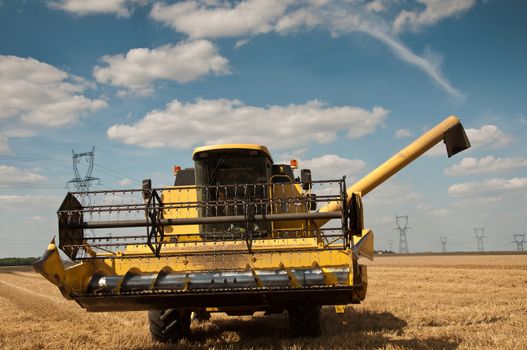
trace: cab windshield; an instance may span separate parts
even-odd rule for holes
[[[198,201],[206,204],[199,209],[200,216],[235,216],[246,215],[247,204],[251,204],[252,214],[264,214],[265,206],[261,204],[261,199],[267,198],[267,184],[271,169],[270,161],[267,156],[257,151],[240,150],[227,152],[199,154],[195,160],[196,176],[196,183],[198,187]],[[203,238],[212,239],[245,238],[247,232],[252,236],[268,235],[269,225],[254,222],[250,227],[243,223],[227,223],[204,224],[200,228]]]

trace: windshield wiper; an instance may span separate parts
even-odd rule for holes
[[[226,158],[227,158],[228,154],[224,154],[218,161],[218,162],[209,180],[208,185],[209,186],[213,185],[213,183],[217,175],[218,170],[219,170],[224,163]]]

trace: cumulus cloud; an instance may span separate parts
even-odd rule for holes
[[[0,182],[7,185],[15,183],[37,183],[46,180],[46,177],[31,171],[25,170],[20,169],[12,166],[0,165]]]
[[[403,10],[398,14],[393,23],[393,28],[396,33],[408,28],[414,31],[421,29],[423,27],[432,25],[446,18],[459,15],[467,11],[475,5],[476,1],[474,0],[417,0],[426,7],[422,10],[417,9],[413,10]]]
[[[320,144],[329,143],[335,140],[339,131],[346,130],[348,138],[355,139],[372,133],[381,126],[389,112],[381,107],[375,107],[369,110],[351,106],[329,107],[319,101],[314,100],[300,105],[294,104],[283,106],[274,105],[265,107],[249,106],[237,100],[220,99],[212,100],[199,99],[194,102],[186,103],[174,100],[168,104],[164,110],[152,110],[144,118],[132,125],[114,125],[107,130],[109,138],[144,147],[159,147],[188,148],[196,145],[220,143],[259,143],[278,149],[302,147],[316,143]]]
[[[457,164],[445,169],[444,174],[452,176],[459,175],[481,174],[504,171],[527,167],[527,158],[523,157],[507,158],[496,158],[490,155],[479,159],[471,157],[465,157]]]
[[[128,17],[134,6],[147,3],[147,0],[92,0],[88,1],[84,0],[57,0],[53,1],[48,1],[48,6],[54,9],[60,10],[81,16],[99,14],[114,14],[123,17]]]
[[[387,18],[392,11],[385,11],[385,2],[375,1],[366,3],[353,1],[341,2],[318,0],[249,0],[236,2],[199,0],[192,1],[188,0],[171,4],[157,3],[153,6],[150,16],[179,32],[186,34],[190,38],[244,37],[272,32],[285,35],[302,30],[314,30],[321,29],[329,31],[334,37],[355,32],[361,32],[369,35],[385,44],[399,58],[405,62],[415,66],[426,74],[441,88],[454,97],[463,98],[463,94],[448,81],[441,70],[441,60],[437,54],[432,54],[430,49],[421,56],[413,52],[392,32],[392,18]],[[472,5],[457,6],[448,2],[448,8],[441,12],[441,7],[436,0],[419,0],[428,4],[423,13],[416,12],[414,22],[431,25],[442,19],[459,14],[469,9]],[[404,20],[399,20],[401,28],[412,21],[412,16],[404,14]],[[416,3],[411,3],[414,9]],[[407,9],[408,14],[413,12]]]
[[[172,80],[181,83],[186,83],[197,79],[207,74],[223,75],[229,73],[228,60],[219,54],[216,47],[208,40],[197,40],[174,45],[167,45],[152,49],[144,48],[136,48],[131,50],[125,55],[103,56],[102,61],[107,65],[94,67],[94,75],[97,81],[125,88],[139,94],[148,94],[152,92],[152,83],[156,80]]]
[[[478,129],[471,129],[473,128],[466,129],[466,132],[471,144],[474,149],[478,148],[487,147],[491,149],[495,149],[502,148],[506,147],[510,145],[515,141],[513,136],[502,131],[495,125],[489,124],[491,125],[485,125]]]
[[[40,62],[32,58],[24,58],[13,56],[0,56],[0,119],[18,117],[26,124],[33,124],[51,127],[58,127],[72,124],[84,115],[106,107],[106,101],[99,99],[90,99],[82,94],[88,84],[79,77],[73,76],[46,63]]]
[[[354,179],[365,170],[367,164],[363,161],[358,159],[352,159],[344,158],[334,154],[327,154],[322,156],[306,160],[299,159],[298,162],[300,168],[304,168],[311,169],[313,181],[314,180],[340,179],[343,175],[347,175],[347,184]]]
[[[510,145],[515,141],[513,136],[502,131],[495,125],[485,125],[478,129],[470,128],[465,130],[468,138],[472,147],[467,150],[472,151],[479,149],[497,149],[506,147]],[[440,142],[425,154],[429,156],[437,156],[446,154],[444,143]]]
[[[448,194],[454,196],[475,195],[489,192],[519,190],[527,189],[527,177],[520,178],[513,178],[509,179],[497,178],[487,180],[479,182],[468,182],[451,185],[448,189]]]
[[[273,29],[272,24],[285,13],[288,5],[295,1],[289,0],[247,0],[231,4],[227,2],[195,1],[184,1],[169,5],[162,3],[155,3],[150,14],[152,18],[169,26],[178,32],[182,32],[193,38],[210,37],[208,38],[231,37],[267,33]]]
[[[395,133],[395,138],[404,138],[411,137],[413,135],[411,131],[408,129],[397,129]]]
[[[410,205],[419,205],[423,199],[423,195],[417,192],[409,185],[401,183],[395,179],[392,178],[381,185],[363,198],[367,206],[375,208],[386,207],[393,208],[393,204],[395,203],[399,206],[403,206],[403,204]]]

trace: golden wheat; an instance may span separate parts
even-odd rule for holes
[[[315,339],[290,339],[287,335],[287,315],[244,317],[229,317],[214,314],[210,322],[193,323],[191,338],[172,345],[164,345],[153,342],[150,337],[145,312],[108,313],[87,313],[74,302],[64,300],[57,289],[42,278],[28,269],[0,269],[0,349],[7,349],[228,349],[265,348],[290,349],[527,349],[527,255],[490,255],[486,256],[432,256],[380,257],[369,265],[369,280],[368,295],[363,305],[349,306],[343,316],[337,315],[331,307],[322,309],[323,336]]]

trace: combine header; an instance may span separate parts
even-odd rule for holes
[[[74,300],[89,311],[149,310],[150,329],[154,338],[160,341],[175,341],[189,332],[192,311],[202,316],[212,312],[225,312],[230,315],[250,315],[257,311],[280,313],[287,309],[291,335],[317,335],[320,331],[320,306],[325,305],[341,305],[360,303],[365,297],[367,286],[366,266],[357,263],[360,255],[373,259],[373,232],[363,226],[362,197],[441,140],[445,141],[449,157],[471,146],[457,117],[449,117],[352,186],[347,189],[345,178],[312,182],[310,169],[300,170],[300,178],[295,178],[291,165],[274,163],[266,147],[258,145],[235,144],[200,147],[193,152],[195,167],[177,171],[174,187],[153,188],[150,180],[144,180],[141,189],[69,192],[58,211],[59,244],[51,243],[42,257],[34,265],[35,270],[59,287],[65,298]],[[60,256],[59,248],[76,264],[65,269]]]

